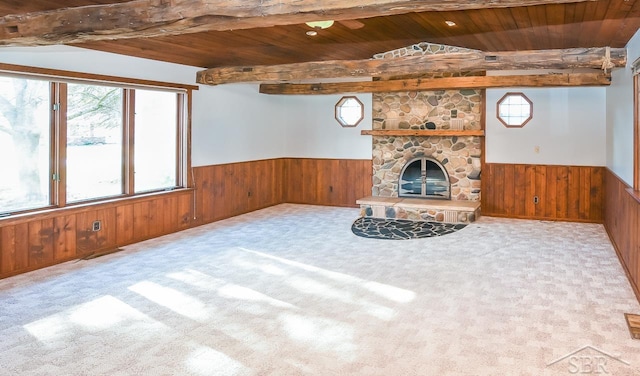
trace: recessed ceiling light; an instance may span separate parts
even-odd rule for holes
[[[308,36],[314,36],[318,35],[318,32],[314,30],[309,30],[311,31],[307,31],[306,34]]]
[[[446,19],[445,24],[450,27],[456,26],[456,23],[452,21],[448,20],[447,21]]]
[[[334,24],[334,20],[325,20],[327,21],[322,21],[306,22],[306,25],[312,28],[317,29],[325,29],[330,27]]]

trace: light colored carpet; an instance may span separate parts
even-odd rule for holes
[[[455,233],[435,238],[395,241],[358,238],[349,230],[359,210],[286,204],[127,247],[123,252],[87,261],[73,262],[0,281],[0,375],[470,375],[531,375],[584,373],[622,375],[640,374],[640,341],[630,339],[623,312],[640,313],[640,309],[602,225],[484,218]]]

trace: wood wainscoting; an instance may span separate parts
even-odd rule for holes
[[[360,198],[370,196],[372,189],[372,160],[356,160],[293,158],[287,158],[283,160],[284,181],[283,202],[307,204],[352,207],[357,207],[356,200]]]
[[[559,220],[602,223],[604,219],[604,167],[539,165],[485,163],[482,170],[482,202],[482,215],[532,219]],[[538,197],[537,203],[533,202],[535,197]]]
[[[605,210],[604,219],[605,227],[614,246],[617,254],[638,299],[640,302],[640,196],[631,189],[627,184],[611,171],[607,169],[605,177]]]
[[[282,203],[291,203],[321,205],[355,207],[357,199],[371,194],[372,178],[372,164],[371,160],[291,158],[265,160],[195,167],[194,176],[196,191],[196,222],[200,225]]]
[[[18,274],[97,253],[107,252],[126,245],[285,202],[307,204],[357,207],[356,199],[371,195],[371,180],[372,168],[370,160],[311,159],[305,158],[280,158],[273,159],[196,167],[193,168],[194,189],[179,190],[86,205],[49,210],[0,219],[0,278]],[[93,221],[101,221],[101,231],[92,231]]]
[[[281,159],[264,160],[194,167],[193,171],[194,185],[196,189],[196,224],[204,224],[282,203],[283,182],[282,177],[283,163]]]
[[[192,225],[193,190],[180,190],[178,191],[68,208],[6,218],[0,221],[0,278],[18,274],[97,253],[115,250],[118,247],[185,229]],[[92,231],[93,221],[101,221],[101,231]]]

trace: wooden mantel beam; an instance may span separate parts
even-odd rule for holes
[[[560,69],[589,68],[601,68],[605,62],[611,63],[607,67],[623,67],[626,63],[626,50],[622,48],[611,48],[576,48],[572,49],[489,52],[478,51],[393,58],[389,59],[343,60],[313,62],[266,66],[243,66],[212,68],[198,72],[196,81],[201,84],[213,85],[238,82],[282,82],[300,80],[351,77],[380,77],[398,75],[410,75],[434,72],[450,72],[492,70]]]
[[[290,95],[312,95],[354,93],[370,93],[454,89],[473,89],[519,87],[558,87],[581,86],[609,86],[611,82],[610,74],[598,73],[579,73],[532,75],[477,76],[465,77],[452,77],[427,79],[423,78],[414,79],[379,81],[327,83],[303,84],[260,84],[260,93],[267,94]]]
[[[491,8],[502,8],[564,3],[575,3],[595,0],[511,0],[489,1],[465,0],[134,0],[121,3],[64,8],[55,10],[17,15],[9,15],[0,18],[0,45],[20,45],[24,46],[77,43],[91,41],[164,36],[209,31],[221,31],[296,24],[327,19],[338,20],[359,19],[415,12],[436,11],[449,11]]]

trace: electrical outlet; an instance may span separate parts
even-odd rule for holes
[[[539,198],[538,196],[534,196],[533,199],[534,204],[538,204],[539,202]]]
[[[92,231],[96,232],[101,230],[101,221],[97,220],[93,222],[92,227]]]

